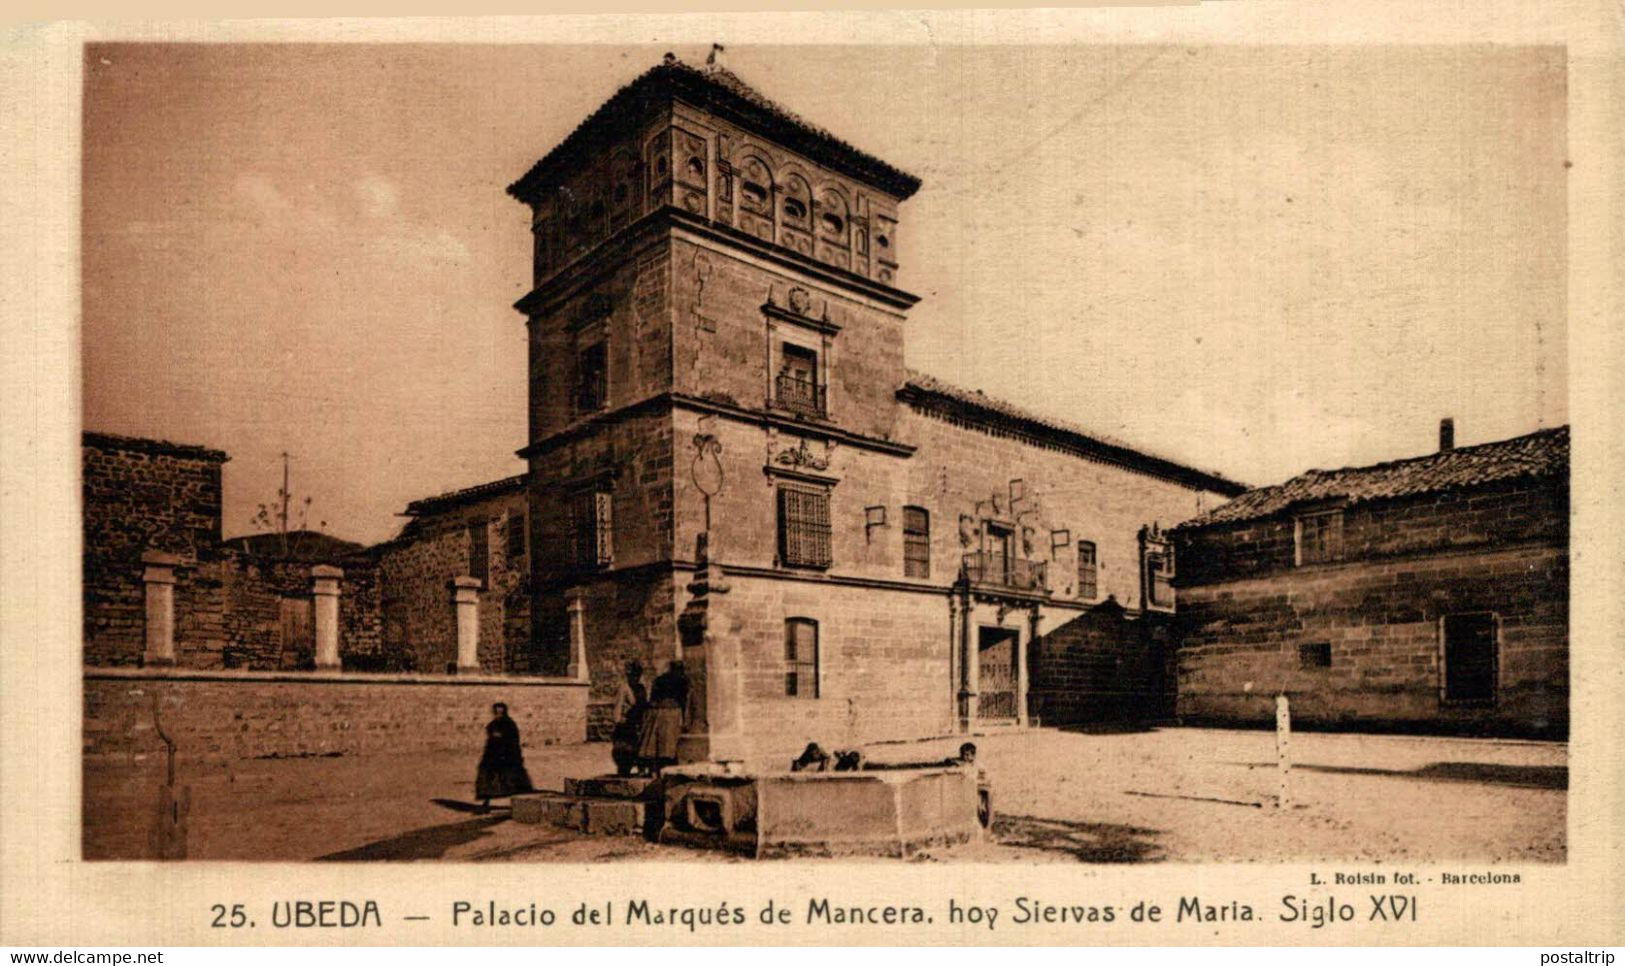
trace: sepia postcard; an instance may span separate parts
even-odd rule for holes
[[[7,314],[4,941],[16,945],[1060,944],[1605,945],[1622,941],[1618,470],[1618,15],[1603,5],[1208,3],[1103,9],[59,25],[11,31],[7,70],[30,85],[9,110],[11,193],[35,215],[9,226]]]

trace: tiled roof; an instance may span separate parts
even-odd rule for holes
[[[988,430],[1008,434],[1038,445],[1048,445],[1086,458],[1117,465],[1184,484],[1229,495],[1241,494],[1247,486],[1220,475],[1158,456],[1065,421],[1023,409],[1005,401],[991,397],[978,390],[967,390],[920,372],[910,371],[898,398],[921,409]]]
[[[765,97],[729,70],[715,63],[697,69],[668,54],[665,60],[626,85],[586,119],[572,133],[507,189],[509,194],[526,203],[534,201],[539,188],[561,170],[577,165],[584,158],[626,135],[630,126],[674,96],[752,129],[841,173],[876,185],[904,200],[920,187],[920,180],[854,147]]]
[[[246,553],[253,557],[315,563],[336,561],[364,550],[363,546],[319,531],[293,530],[284,535],[277,533],[263,533],[229,538],[224,541],[225,547]]]
[[[413,501],[406,508],[405,515],[418,516],[442,511],[495,496],[504,495],[521,490],[528,479],[528,472],[517,475]]]
[[[1269,516],[1296,506],[1327,501],[1345,501],[1350,504],[1452,490],[1526,477],[1567,476],[1569,463],[1569,427],[1563,426],[1505,440],[1439,452],[1426,456],[1334,470],[1312,469],[1282,484],[1252,490],[1179,527],[1188,528],[1244,521]]]
[[[229,461],[229,455],[223,451],[199,445],[174,443],[162,440],[86,431],[82,433],[82,446],[108,450],[118,450],[224,462]]]

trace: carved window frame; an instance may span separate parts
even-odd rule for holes
[[[578,570],[602,570],[614,565],[614,508],[613,489],[606,480],[573,490],[568,496],[567,517],[571,566]]]

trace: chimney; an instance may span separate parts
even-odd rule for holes
[[[1455,445],[1454,440],[1454,418],[1446,417],[1440,420],[1439,429],[1439,452],[1447,452],[1453,450]]]

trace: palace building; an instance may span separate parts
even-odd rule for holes
[[[1123,646],[1147,647],[1138,618],[1171,610],[1174,561],[1162,529],[1209,510],[1244,486],[905,369],[905,317],[918,298],[902,288],[906,203],[920,181],[774,105],[714,60],[697,69],[669,57],[616,94],[508,189],[532,213],[535,287],[516,306],[528,319],[530,399],[527,464],[531,650],[512,665],[559,675],[583,652],[591,681],[592,731],[601,735],[626,660],[657,669],[679,655],[678,625],[702,532],[728,592],[710,597],[711,630],[737,638],[740,666],[731,670],[752,755],[796,750],[812,739],[840,746],[1076,714],[1068,687],[1042,688],[1046,640],[1099,644],[1101,631],[1068,635],[1067,626],[1102,607]]]
[[[1259,490],[906,368],[905,206],[921,182],[770,102],[715,60],[696,68],[669,57],[618,92],[507,189],[531,213],[533,287],[515,306],[526,317],[529,406],[523,473],[410,503],[400,534],[372,548],[300,532],[225,541],[220,526],[222,451],[87,432],[84,438],[86,754],[123,754],[149,740],[155,697],[188,748],[223,758],[441,748],[502,694],[534,741],[607,737],[625,664],[636,659],[650,677],[693,650],[696,611],[718,657],[706,659],[702,686],[727,695],[728,722],[709,721],[716,760],[782,762],[813,740],[829,749],[1006,727],[1124,719],[1259,720],[1287,692],[1301,721],[1329,724],[1563,732],[1567,716],[1567,429],[1472,447],[1370,467],[1311,473]]]
[[[85,434],[86,659],[91,748],[111,752],[139,736],[146,694],[161,693],[188,745],[228,757],[432,746],[415,721],[473,719],[502,688],[530,733],[561,742],[607,736],[626,662],[638,660],[651,676],[682,655],[679,627],[707,535],[709,633],[725,636],[735,664],[706,671],[738,710],[736,758],[783,757],[816,740],[830,748],[1019,725],[1172,714],[1176,641],[1170,635],[1176,564],[1167,528],[1213,509],[1245,486],[904,367],[905,316],[918,299],[901,288],[905,204],[920,182],[774,105],[716,62],[695,68],[669,58],[624,87],[508,189],[532,214],[535,284],[518,305],[528,328],[529,428],[524,473],[411,502],[397,537],[366,549],[317,534],[222,539],[220,450]]]

